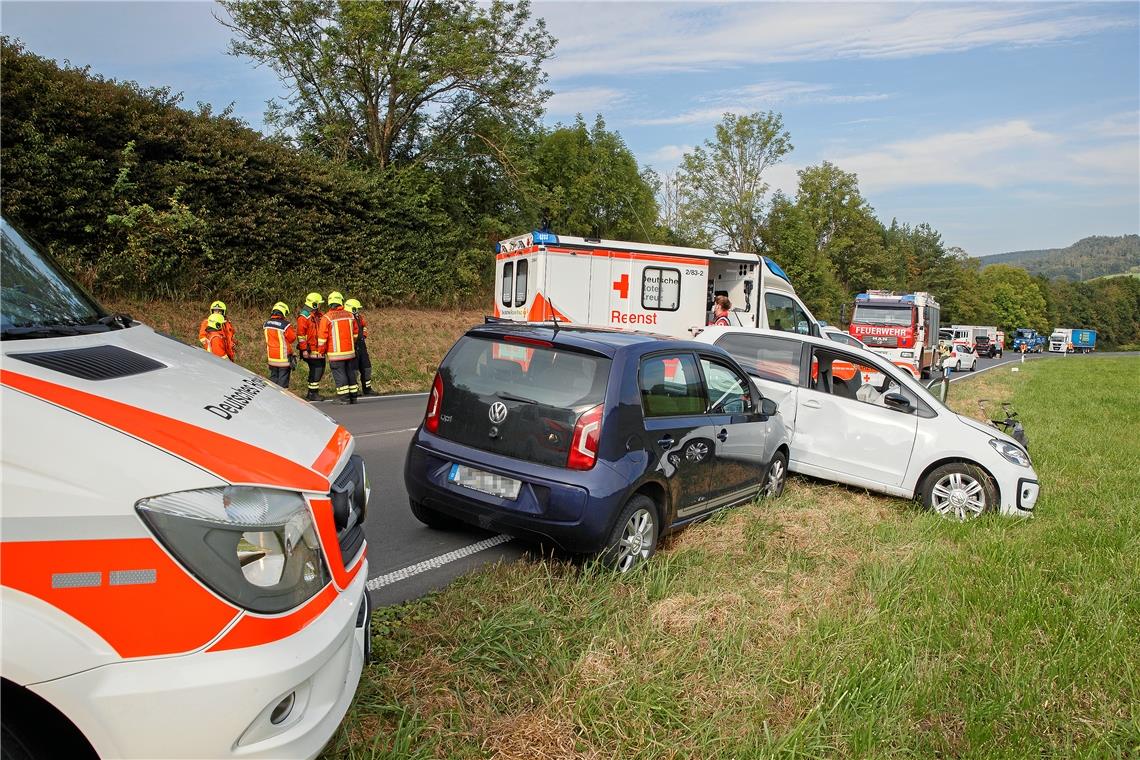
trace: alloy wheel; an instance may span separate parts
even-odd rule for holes
[[[771,463],[765,483],[762,492],[763,496],[767,498],[773,498],[779,494],[784,480],[786,476],[786,470],[783,460],[777,455]]]
[[[642,508],[637,510],[631,515],[626,523],[618,546],[619,550],[616,566],[618,572],[623,573],[627,572],[640,562],[648,558],[653,548],[654,534],[656,528],[654,519],[647,509]]]
[[[983,513],[986,507],[986,496],[984,488],[979,481],[967,474],[955,472],[946,475],[934,485],[931,495],[931,505],[934,511],[941,516],[962,521],[975,518]]]

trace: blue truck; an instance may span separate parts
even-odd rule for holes
[[[1094,351],[1096,346],[1097,334],[1096,330],[1088,329],[1079,329],[1073,328],[1071,335],[1071,342],[1074,352],[1083,353],[1088,353]]]
[[[1017,328],[1014,335],[1012,343],[1012,347],[1015,352],[1022,353],[1039,353],[1043,351],[1046,345],[1046,337],[1042,335],[1038,334],[1036,330],[1029,328]]]

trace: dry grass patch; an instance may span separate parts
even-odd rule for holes
[[[499,760],[585,760],[601,757],[596,751],[584,747],[573,723],[561,715],[564,711],[549,705],[542,708],[500,718],[491,723],[482,747],[490,756]]]
[[[380,393],[427,391],[439,362],[458,337],[471,327],[482,322],[487,310],[456,310],[392,308],[366,308],[363,312],[369,328],[368,346],[373,368],[373,386]],[[209,301],[157,301],[113,300],[106,303],[108,309],[129,313],[135,318],[190,345],[197,346],[199,324],[209,313]],[[268,373],[261,329],[268,317],[269,303],[262,308],[246,306],[228,300],[228,317],[237,330],[238,362],[253,372],[263,376]],[[303,363],[292,374],[292,390],[303,395],[307,371]],[[333,395],[330,373],[326,372],[323,382],[325,395]],[[291,319],[295,322],[301,303],[291,303]]]
[[[738,593],[728,592],[697,597],[692,594],[684,593],[664,599],[652,605],[649,616],[656,625],[671,635],[691,633],[695,628],[718,630],[733,624],[739,624],[748,605],[744,597]]]

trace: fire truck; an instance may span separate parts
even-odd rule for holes
[[[820,329],[816,319],[797,296],[787,274],[775,261],[757,254],[564,236],[545,231],[536,231],[496,243],[496,288],[494,317],[522,321],[552,321],[639,330],[686,338],[699,333],[708,323],[714,297],[726,295],[733,305],[728,318],[732,326],[766,328],[819,336]]]
[[[869,349],[886,357],[898,366],[909,371],[917,378],[929,378],[931,369],[938,366],[940,359],[938,343],[940,306],[928,292],[901,294],[879,290],[871,290],[857,295],[848,332],[863,342]]]

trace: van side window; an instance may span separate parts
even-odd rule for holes
[[[648,310],[676,311],[679,307],[681,274],[679,269],[659,267],[647,267],[643,270],[642,283],[642,308]]]
[[[652,417],[705,414],[707,403],[699,370],[691,354],[667,354],[648,357],[642,360],[639,375],[639,385],[645,416]]]
[[[741,333],[727,333],[717,340],[716,345],[724,349],[750,374],[761,379],[791,385],[799,385],[801,353],[801,344],[793,340]]]
[[[770,292],[765,295],[765,304],[769,329],[802,334],[811,334],[809,318],[806,313],[797,302],[785,295]]]
[[[512,307],[514,266],[514,262],[506,262],[503,269],[501,302],[503,306]]]
[[[517,262],[515,282],[515,294],[514,307],[521,307],[526,303],[528,295],[528,270],[529,266],[527,260],[521,260]]]

